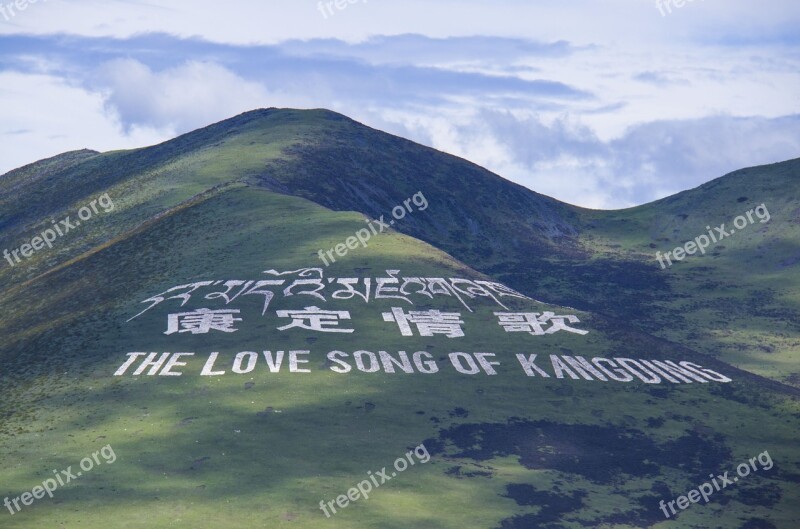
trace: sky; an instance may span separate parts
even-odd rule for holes
[[[367,0],[231,0],[225,3],[202,0],[14,0],[0,0],[0,174],[43,158],[82,148],[104,151],[148,146],[258,107],[331,108],[365,124],[467,159],[533,190],[579,206],[612,210],[642,204],[692,188],[737,169],[800,157],[800,2],[793,0]]]

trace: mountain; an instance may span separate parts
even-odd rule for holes
[[[341,116],[331,115],[293,134],[288,156],[270,162],[261,176],[254,176],[252,183],[309,199],[337,211],[359,211],[370,216],[391,210],[417,186],[439,207],[397,226],[398,230],[430,243],[482,271],[534,297],[607,315],[630,323],[644,331],[685,344],[748,370],[800,387],[800,371],[791,368],[791,359],[800,349],[800,276],[796,265],[800,260],[800,160],[742,170],[694,189],[635,209],[605,212],[577,208],[527,190],[463,160],[423,148],[408,141],[370,129]],[[709,247],[709,259],[689,259],[663,271],[657,260],[656,252],[664,253],[707,233],[707,226],[732,225],[735,218],[763,204],[774,219],[765,225],[756,217],[753,229]],[[283,122],[264,117],[266,123],[285,130]],[[702,290],[701,299],[691,294]]]
[[[334,112],[267,109],[247,113],[155,146],[131,151],[67,153],[0,176],[0,240],[11,256],[0,269],[0,459],[5,470],[0,495],[19,502],[1,514],[3,527],[381,527],[569,528],[576,527],[795,527],[799,482],[797,328],[797,161],[741,171],[679,195],[630,210],[606,212],[580,209],[523,188],[468,162],[361,125]],[[654,257],[764,203],[772,218],[662,271]],[[726,473],[733,477],[743,461],[749,475],[674,514],[660,507]],[[22,494],[69,469],[84,473],[26,505]],[[369,497],[347,498],[367,483]]]

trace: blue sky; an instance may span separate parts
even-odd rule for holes
[[[536,191],[585,207],[619,208],[648,202],[698,185],[741,167],[800,158],[800,3],[782,0],[749,1],[731,0],[666,0],[527,0],[360,0],[327,5],[316,0],[206,1],[39,0],[20,11],[0,1],[0,173],[45,157],[80,148],[107,150],[146,146],[256,107],[330,108],[372,126],[468,159]]]

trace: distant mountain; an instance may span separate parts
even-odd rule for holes
[[[206,527],[479,528],[668,527],[795,528],[800,477],[797,343],[798,161],[744,170],[674,197],[629,210],[605,212],[580,209],[515,185],[467,161],[376,131],[333,112],[267,109],[250,112],[152,147],[128,151],[67,153],[0,176],[0,247],[10,252],[0,262],[0,381],[0,498],[17,498],[69,467],[84,474],[34,502],[0,512],[1,527]],[[656,257],[764,203],[771,216],[662,271]],[[740,482],[673,514],[661,507],[727,471],[733,476],[740,462],[754,467]],[[369,498],[346,498],[352,488],[371,482]],[[113,446],[113,462],[97,451]]]

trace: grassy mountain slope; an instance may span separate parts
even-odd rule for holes
[[[800,160],[744,170],[670,198],[638,208],[610,213],[573,207],[515,185],[475,165],[361,125],[342,116],[324,111],[259,111],[238,117],[264,129],[281,128],[291,145],[257,174],[245,178],[251,183],[309,199],[335,210],[353,210],[377,217],[388,213],[412,194],[422,190],[435,207],[397,224],[394,228],[442,248],[459,259],[533,297],[604,314],[630,322],[644,331],[674,340],[785,383],[800,384],[800,373],[792,362],[800,343],[797,264],[800,239],[798,228]],[[709,250],[714,256],[691,259],[663,271],[654,256],[705,233],[705,226],[725,223],[763,203],[775,216],[767,226],[760,225]],[[253,137],[233,120],[231,124],[238,134]]]
[[[697,188],[644,206],[616,212],[590,212],[583,216],[588,227],[584,237],[598,255],[610,259],[655,264],[659,273],[665,276],[669,290],[651,299],[651,309],[643,318],[620,306],[605,312],[636,321],[646,319],[646,328],[659,335],[721,358],[735,365],[798,386],[800,382],[797,360],[800,349],[800,243],[800,159],[787,162],[741,170],[712,181]],[[734,233],[709,247],[705,255],[698,253],[664,270],[657,264],[655,252],[664,253],[711,231],[716,238],[721,234],[715,229],[725,223],[724,231]],[[751,213],[754,222],[739,230],[734,227],[734,219],[763,204],[769,213],[761,218]],[[601,308],[604,298],[598,293],[582,307]],[[561,284],[563,295],[554,299],[567,297],[573,286]]]
[[[462,312],[466,337],[404,337],[380,315],[403,302],[390,299],[365,303],[300,296],[278,296],[264,317],[259,297],[242,301],[239,332],[165,335],[167,314],[204,306],[197,297],[183,308],[173,299],[130,321],[147,298],[176,285],[202,280],[263,279],[265,269],[290,270],[318,266],[317,249],[332,248],[365,226],[360,204],[370,204],[370,215],[383,215],[417,191],[424,191],[431,207],[408,217],[396,228],[421,233],[418,239],[390,231],[325,269],[325,277],[384,277],[387,270],[401,270],[403,276],[487,278],[465,263],[420,240],[440,239],[476,262],[509,259],[518,251],[549,248],[548,256],[580,256],[582,212],[509,184],[470,165],[457,183],[453,159],[402,141],[407,151],[386,166],[333,148],[330,168],[346,161],[353,173],[326,173],[322,165],[287,179],[323,137],[337,146],[336,127],[355,127],[350,121],[327,112],[258,111],[151,148],[106,154],[84,153],[42,163],[59,165],[51,172],[30,170],[0,177],[0,240],[10,248],[105,192],[115,201],[114,211],[100,213],[23,264],[0,268],[0,463],[0,495],[15,497],[108,443],[118,458],[14,515],[0,512],[3,527],[188,527],[471,527],[482,528],[677,527],[790,528],[798,517],[800,408],[791,388],[749,374],[687,348],[639,332],[628,322],[540,302],[504,298],[514,310],[578,315],[589,335],[503,333],[492,313],[499,309],[487,300],[473,300],[474,314],[447,296],[417,304],[417,310],[438,309]],[[513,355],[522,353],[692,360],[730,375],[730,384],[655,385],[525,377]],[[442,370],[437,374],[332,373],[327,351],[430,351]],[[664,521],[657,502],[673,498],[767,449],[776,465],[681,513],[677,521]],[[331,500],[424,441],[431,462],[412,467],[329,520],[318,509],[319,500]],[[313,303],[331,310],[351,311],[354,335],[279,329],[275,309],[300,308]],[[110,376],[132,351],[195,352],[181,377]],[[270,372],[262,362],[246,376],[230,372],[236,352],[309,350],[309,373]],[[449,365],[449,352],[496,352],[498,376],[457,374]],[[209,353],[218,351],[225,375],[200,377]],[[370,146],[370,135],[350,138],[348,145]],[[350,200],[348,211],[333,211],[333,199]],[[310,201],[317,185],[328,201]],[[406,174],[418,154],[421,171]],[[392,147],[375,142],[378,154]]]

